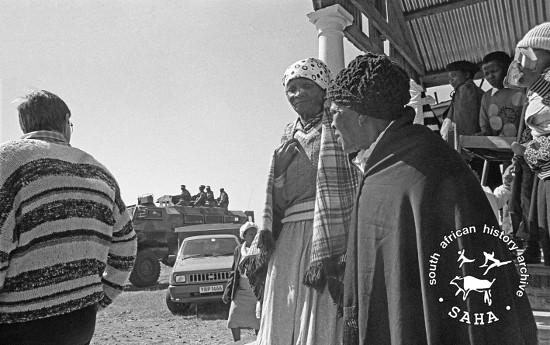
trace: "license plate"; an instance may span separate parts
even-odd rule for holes
[[[208,293],[219,292],[223,292],[224,290],[224,289],[223,285],[215,285],[213,286],[205,286],[199,287],[199,291],[201,294]]]

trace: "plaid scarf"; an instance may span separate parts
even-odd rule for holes
[[[347,245],[347,236],[358,183],[358,170],[350,167],[350,163],[340,144],[337,142],[334,131],[331,127],[332,117],[329,113],[325,112],[322,119],[321,140],[317,176],[311,252],[311,260],[304,278],[304,284],[322,290],[327,284],[333,299],[337,302],[342,290],[342,281],[344,257]],[[248,269],[250,282],[255,290],[257,297],[261,298],[262,288],[270,256],[274,249],[276,239],[282,227],[281,220],[284,216],[274,212],[273,202],[274,168],[275,156],[273,156],[268,178],[262,228],[251,245],[250,254],[243,263]],[[292,138],[293,126],[288,126],[283,137],[283,142]]]

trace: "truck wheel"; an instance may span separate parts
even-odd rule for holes
[[[129,279],[132,284],[137,287],[146,287],[155,284],[158,280],[160,273],[160,264],[158,259],[155,254],[153,250],[144,250],[138,252],[134,266]]]
[[[181,315],[185,314],[185,312],[189,310],[189,304],[188,304],[177,302],[172,301],[169,293],[167,290],[166,295],[166,304],[170,312],[174,315]]]

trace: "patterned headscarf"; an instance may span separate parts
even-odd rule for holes
[[[324,90],[328,88],[331,80],[330,75],[330,71],[324,62],[315,58],[307,58],[294,63],[287,68],[284,74],[282,82],[285,89],[287,85],[292,79],[299,78],[306,78],[312,80]]]

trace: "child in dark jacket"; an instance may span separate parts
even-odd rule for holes
[[[455,124],[458,134],[467,135],[473,135],[479,132],[479,112],[481,101],[483,94],[483,90],[473,83],[473,79],[475,75],[479,70],[479,66],[467,61],[455,61],[446,66],[449,78],[449,82],[454,90],[451,105],[446,116]],[[442,136],[446,140],[446,134],[443,129]]]

